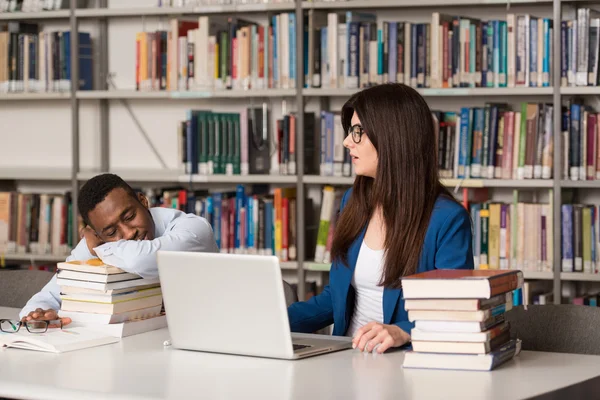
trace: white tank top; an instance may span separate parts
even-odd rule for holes
[[[351,283],[356,292],[354,312],[346,336],[354,336],[356,330],[370,322],[374,321],[383,323],[383,287],[378,285],[382,274],[384,254],[384,250],[371,250],[363,240],[358,256],[355,269]]]

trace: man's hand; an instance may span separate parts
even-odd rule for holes
[[[86,240],[86,243],[90,252],[93,256],[97,257],[97,255],[93,249],[105,243],[99,238],[94,230],[88,226],[85,226],[80,232],[80,236]]]
[[[64,318],[59,318],[58,314],[56,310],[50,309],[45,310],[38,308],[27,315],[28,316],[23,317],[21,321],[24,322],[36,320],[41,320],[50,321],[61,320],[63,326],[70,324],[72,322],[71,318],[66,317]],[[55,324],[50,324],[49,327],[52,328],[59,328],[59,326]]]
[[[376,345],[377,347],[376,351],[381,354],[390,348],[402,346],[410,340],[410,335],[396,325],[387,325],[376,322],[371,322],[357,330],[352,341],[353,348],[357,348],[362,351],[372,352]]]

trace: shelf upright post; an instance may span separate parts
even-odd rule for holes
[[[552,197],[553,209],[550,211],[553,212],[553,272],[554,270],[553,282],[554,304],[561,304],[561,298],[561,213],[562,191],[561,185],[562,171],[562,149],[561,143],[562,121],[562,103],[560,87],[561,83],[560,64],[561,66],[561,51],[553,51],[553,58],[552,63],[554,67],[553,76],[553,102],[554,106],[553,115],[553,193]],[[553,19],[555,28],[551,40],[553,41],[555,49],[560,49],[561,37],[561,21],[562,17],[561,0],[553,0]]]
[[[108,84],[108,76],[109,72],[108,67],[109,54],[108,31],[108,23],[107,18],[100,18],[99,23],[99,84],[96,89],[105,91],[109,89]],[[109,131],[109,101],[106,97],[100,100],[100,168],[101,172],[108,172],[110,169],[109,142],[110,138]],[[107,9],[107,0],[99,0],[99,5],[101,9]]]
[[[80,154],[79,143],[79,102],[77,98],[77,91],[79,87],[79,49],[78,22],[76,16],[76,0],[70,0],[70,12],[69,16],[70,24],[70,36],[71,42],[70,55],[71,70],[70,93],[71,117],[71,143],[72,159],[71,176],[72,220],[73,243],[77,242],[79,238],[78,222],[78,209],[77,205],[79,185],[78,180]]]
[[[305,202],[304,183],[303,179],[304,173],[304,101],[303,93],[304,77],[304,40],[302,0],[295,0],[296,28],[296,107],[297,111],[296,124],[296,171],[297,177],[296,188],[296,209],[297,251],[297,275],[298,283],[297,288],[298,296],[301,301],[305,299],[305,275],[304,271],[305,253]]]

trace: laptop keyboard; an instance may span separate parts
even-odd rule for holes
[[[306,348],[312,347],[311,345],[307,345],[293,344],[293,350],[296,351]]]

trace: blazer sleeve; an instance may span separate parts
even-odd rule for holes
[[[310,333],[324,328],[332,324],[334,320],[332,293],[331,285],[335,285],[335,277],[330,273],[330,282],[319,295],[314,296],[307,301],[294,303],[288,307],[288,316],[290,324],[290,328],[292,332]],[[341,202],[340,210],[343,209],[351,192],[350,188],[344,195]]]
[[[333,309],[330,286],[328,284],[319,295],[313,297],[307,301],[294,303],[288,309],[288,315],[291,332],[311,333],[327,327],[333,323]]]
[[[435,264],[435,269],[474,269],[474,261],[472,247],[472,234],[470,217],[467,211],[462,207],[457,207],[457,209],[450,214],[442,224],[439,231],[436,249]]]

